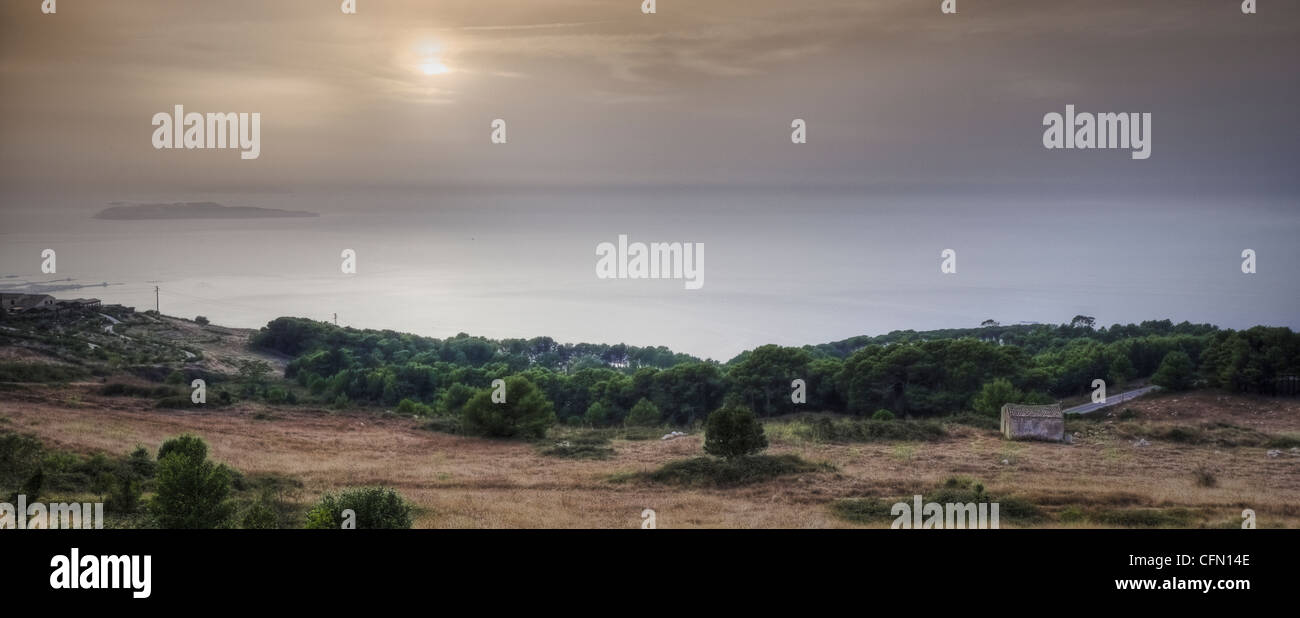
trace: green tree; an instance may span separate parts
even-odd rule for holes
[[[363,487],[344,490],[338,494],[326,493],[308,513],[306,527],[310,529],[340,529],[345,521],[344,511],[351,510],[355,516],[356,529],[408,529],[412,526],[414,507],[393,489],[382,487]]]
[[[552,404],[536,386],[522,376],[512,376],[505,379],[505,401],[498,403],[492,401],[492,389],[480,391],[465,404],[462,411],[463,426],[471,433],[493,437],[520,438],[542,438],[556,418]]]
[[[599,426],[608,424],[613,415],[613,411],[611,407],[603,402],[599,401],[595,401],[589,405],[583,416],[583,420],[588,424],[595,426]]]
[[[156,476],[156,495],[151,506],[161,527],[172,529],[191,529],[214,528],[224,523],[232,509],[226,501],[230,488],[231,476],[228,467],[207,460],[207,446],[201,438],[187,434],[166,441],[159,449],[159,458]]]
[[[628,416],[625,421],[626,424],[634,426],[651,426],[660,425],[662,418],[661,413],[658,407],[646,398],[641,398],[632,408]]]
[[[1156,372],[1151,379],[1152,383],[1171,390],[1178,391],[1186,390],[1192,387],[1195,377],[1194,367],[1190,358],[1187,354],[1181,351],[1171,351],[1164,356]]]
[[[998,416],[1003,405],[1007,403],[1016,403],[1022,401],[1025,397],[1024,393],[1014,387],[1008,379],[998,378],[984,385],[974,398],[972,404],[976,411],[991,416]]]
[[[706,453],[728,459],[732,459],[756,453],[766,448],[768,444],[763,427],[749,408],[731,405],[720,408],[708,416],[705,425],[705,436],[704,449]]]
[[[450,415],[455,415],[460,413],[465,403],[475,395],[476,391],[471,387],[461,383],[455,383],[442,392],[437,401],[437,410],[439,414]]]
[[[791,383],[795,378],[808,378],[811,357],[806,350],[772,345],[764,345],[740,356],[740,360],[734,363],[726,376],[732,393],[738,396],[749,407],[764,416],[794,411],[794,404],[791,399]]]

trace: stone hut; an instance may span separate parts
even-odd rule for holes
[[[1064,441],[1064,418],[1059,403],[1047,405],[1025,405],[1008,403],[1001,408],[1001,431],[1007,439],[1028,439],[1052,441]]]

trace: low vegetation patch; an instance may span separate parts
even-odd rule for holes
[[[1193,445],[1213,445],[1221,447],[1254,447],[1287,448],[1300,445],[1300,437],[1291,434],[1275,435],[1223,422],[1208,422],[1197,425],[1162,425],[1135,423],[1124,423],[1118,427],[1121,436],[1130,439],[1144,438],[1153,441],[1162,441]]]
[[[89,374],[83,369],[76,367],[41,363],[4,362],[0,364],[0,382],[37,382],[41,383],[54,382],[66,382],[84,377]]]
[[[962,504],[973,503],[999,503],[999,523],[1010,522],[1021,524],[1032,524],[1046,519],[1045,513],[1036,505],[1026,500],[1013,496],[988,494],[982,483],[963,477],[951,477],[942,484],[921,494],[923,503],[936,503],[943,505],[950,503]],[[891,501],[875,497],[848,498],[835,501],[830,507],[833,514],[850,522],[867,525],[875,525],[892,521],[899,516],[892,513],[893,505],[902,502],[913,506],[914,496],[901,496]]]
[[[132,384],[114,382],[102,386],[99,390],[99,394],[106,396],[125,396],[141,398],[160,398],[179,395],[178,389],[168,386],[144,386]]]
[[[821,417],[810,417],[767,423],[772,435],[779,438],[791,438],[813,442],[876,442],[899,441],[937,441],[946,438],[948,434],[941,422],[933,420],[886,420]]]
[[[615,450],[611,447],[609,438],[603,435],[590,433],[585,433],[565,437],[557,440],[553,440],[543,443],[539,450],[540,454],[547,456],[575,459],[607,459],[615,454]]]
[[[461,423],[459,418],[454,416],[437,416],[420,426],[424,429],[441,433],[458,434],[462,433]]]
[[[657,483],[693,487],[729,487],[760,482],[788,475],[834,471],[835,467],[830,464],[809,462],[793,454],[778,455],[751,455],[729,459],[709,457],[699,457],[671,462],[652,472],[639,475],[643,479]]]
[[[1120,509],[1104,509],[1085,511],[1085,519],[1101,524],[1122,527],[1152,527],[1169,528],[1188,527],[1195,516],[1191,510],[1182,507],[1165,509],[1155,508]]]
[[[1000,420],[996,417],[970,412],[967,412],[943,417],[937,420],[944,424],[969,426],[979,429],[998,431],[1000,428]]]

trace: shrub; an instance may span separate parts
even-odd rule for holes
[[[0,487],[12,488],[28,478],[40,468],[44,453],[43,444],[38,440],[28,436],[10,433],[0,434]]]
[[[142,491],[139,481],[135,478],[113,476],[109,485],[108,497],[105,501],[105,509],[111,512],[122,513],[133,513],[139,508]]]
[[[492,401],[492,389],[480,391],[466,403],[462,410],[463,427],[467,432],[492,437],[517,438],[541,438],[555,421],[555,414],[552,405],[532,382],[520,376],[514,376],[505,379],[506,401],[497,404]]]
[[[475,389],[458,382],[453,384],[440,394],[437,403],[437,409],[440,414],[449,415],[459,415],[463,407],[476,393]]]
[[[599,434],[582,434],[567,437],[541,449],[542,455],[574,459],[605,459],[615,454],[614,449],[609,446],[609,439]]]
[[[1202,466],[1197,468],[1194,472],[1195,481],[1198,486],[1209,488],[1217,486],[1217,479],[1213,471],[1208,468]]]
[[[659,425],[661,421],[661,412],[657,406],[645,398],[641,398],[632,408],[628,416],[625,421],[626,424],[632,426],[641,426],[645,427]]]
[[[403,398],[397,405],[396,410],[399,414],[419,416],[430,416],[433,412],[433,408],[425,404],[407,398]]]
[[[704,449],[706,453],[728,459],[732,459],[756,453],[766,448],[768,444],[763,427],[750,409],[734,405],[723,407],[709,415],[705,424],[705,434]]]
[[[271,404],[276,405],[285,403],[287,399],[287,393],[282,387],[274,386],[267,389],[265,393],[265,400]]]
[[[224,466],[207,460],[207,446],[202,439],[191,435],[183,435],[166,441],[159,449],[156,482],[157,493],[152,504],[155,517],[162,528],[185,529],[216,528],[225,522],[231,510],[226,500],[230,490],[231,472]]]
[[[871,418],[872,420],[881,421],[890,421],[895,419],[895,415],[890,411],[886,409],[878,409],[873,414]]]
[[[173,388],[166,386],[140,386],[116,382],[107,384],[99,389],[99,394],[107,396],[125,396],[145,398],[162,398],[176,395],[177,391]],[[172,372],[178,375],[179,372]]]
[[[210,323],[209,319],[204,316],[200,315],[195,317],[194,322],[200,325],[207,325]]]
[[[1025,396],[1023,392],[1015,388],[1010,381],[999,377],[992,382],[984,384],[980,391],[976,395],[972,403],[975,410],[986,415],[995,417],[999,415],[1003,404],[1014,403],[1024,400]]]
[[[272,494],[269,490],[264,490],[260,495],[258,500],[249,506],[240,519],[240,527],[246,529],[276,529],[280,528],[278,515]]]
[[[459,418],[454,416],[435,416],[428,422],[423,425],[423,428],[432,431],[451,434],[458,434],[462,433],[461,423]]]
[[[156,468],[156,464],[147,448],[139,445],[129,456],[127,462],[128,467],[133,474],[140,478],[152,478],[155,474]]]
[[[686,486],[714,486],[723,487],[740,485],[763,481],[786,475],[835,470],[830,464],[808,462],[793,454],[776,455],[753,455],[720,460],[709,456],[671,462],[643,476],[651,481],[661,483]]]
[[[413,506],[393,489],[382,487],[364,487],[345,490],[339,494],[327,493],[320,500],[307,514],[307,529],[340,529],[344,523],[343,511],[351,509],[355,514],[355,524],[357,529],[407,529],[413,525]]]
[[[880,521],[888,521],[894,518],[891,504],[877,498],[850,498],[838,500],[831,505],[831,512],[841,518],[856,523],[867,524]]]
[[[80,368],[40,363],[7,362],[0,364],[0,382],[64,382],[82,377],[86,372]]]

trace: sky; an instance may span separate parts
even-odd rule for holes
[[[437,288],[445,310],[436,328],[423,316],[357,308],[357,326],[395,326],[438,336],[460,331],[670,345],[722,359],[761,342],[810,343],[894,329],[975,325],[983,319],[1062,321],[1090,311],[1104,323],[1170,317],[1242,327],[1257,323],[1300,326],[1297,233],[1300,3],[1260,0],[1257,15],[1243,15],[1236,0],[1119,1],[959,0],[957,15],[943,15],[938,0],[664,0],[647,16],[638,0],[358,0],[354,16],[332,1],[58,0],[56,15],[42,15],[39,0],[9,0],[0,5],[0,272],[36,281],[29,253],[56,241],[93,263],[92,246],[127,255],[143,246],[169,255],[172,272],[137,255],[71,273],[136,286],[135,305],[151,300],[151,281],[173,281],[188,293],[239,305],[229,319],[250,327],[300,306],[250,283],[256,260],[230,259],[230,287],[197,291],[224,273],[211,254],[191,262],[186,243],[147,223],[93,222],[89,217],[112,202],[214,201],[233,206],[285,207],[319,212],[324,220],[281,230],[296,255],[320,253],[328,263],[297,272],[333,269],[350,229],[372,249],[363,262],[397,273],[433,267],[373,250],[441,244],[440,265],[492,279],[512,267],[527,279],[530,296],[498,283],[469,292]],[[595,282],[593,247],[622,233],[652,241],[700,241],[710,247],[708,284],[694,296],[661,282]],[[155,150],[151,118],[179,104],[193,111],[260,113],[260,156],[246,161],[233,150]],[[1151,113],[1152,156],[1138,161],[1122,150],[1046,150],[1042,118],[1069,105],[1086,112]],[[202,238],[228,252],[260,255],[264,223],[204,227]],[[966,293],[937,278],[940,249],[958,246]],[[494,316],[496,327],[475,322],[489,304],[507,299],[535,310]],[[408,294],[421,279],[371,281],[370,293]],[[1257,279],[1237,276],[1244,247],[1261,252]],[[572,317],[593,306],[636,317],[627,321]],[[1066,286],[1082,277],[1100,296],[1076,299]],[[508,123],[508,143],[490,142],[494,119]],[[791,143],[791,121],[806,121],[807,143]],[[305,295],[292,276],[277,289]]]
[[[1243,15],[1233,0],[960,1],[958,15],[941,15],[938,0],[761,0],[661,2],[654,15],[641,14],[639,0],[360,0],[355,16],[327,0],[123,1],[62,0],[55,15],[41,15],[39,1],[13,0],[0,5],[0,110],[4,185],[9,188],[126,190],[144,182],[157,189],[296,191],[323,187],[436,189],[450,184],[537,185],[791,184],[1034,191],[1037,187],[1225,190],[1296,191],[1294,111],[1300,89],[1294,62],[1300,51],[1300,5],[1264,0],[1258,15]],[[1085,110],[1154,113],[1155,156],[1139,165],[1107,151],[1043,154],[1041,117],[1068,104]],[[149,118],[177,103],[192,111],[254,111],[263,114],[263,154],[251,163],[217,150],[178,154],[151,148]],[[508,148],[490,145],[489,125],[496,117],[508,121]],[[789,137],[793,117],[808,121],[809,143],[793,149]]]

